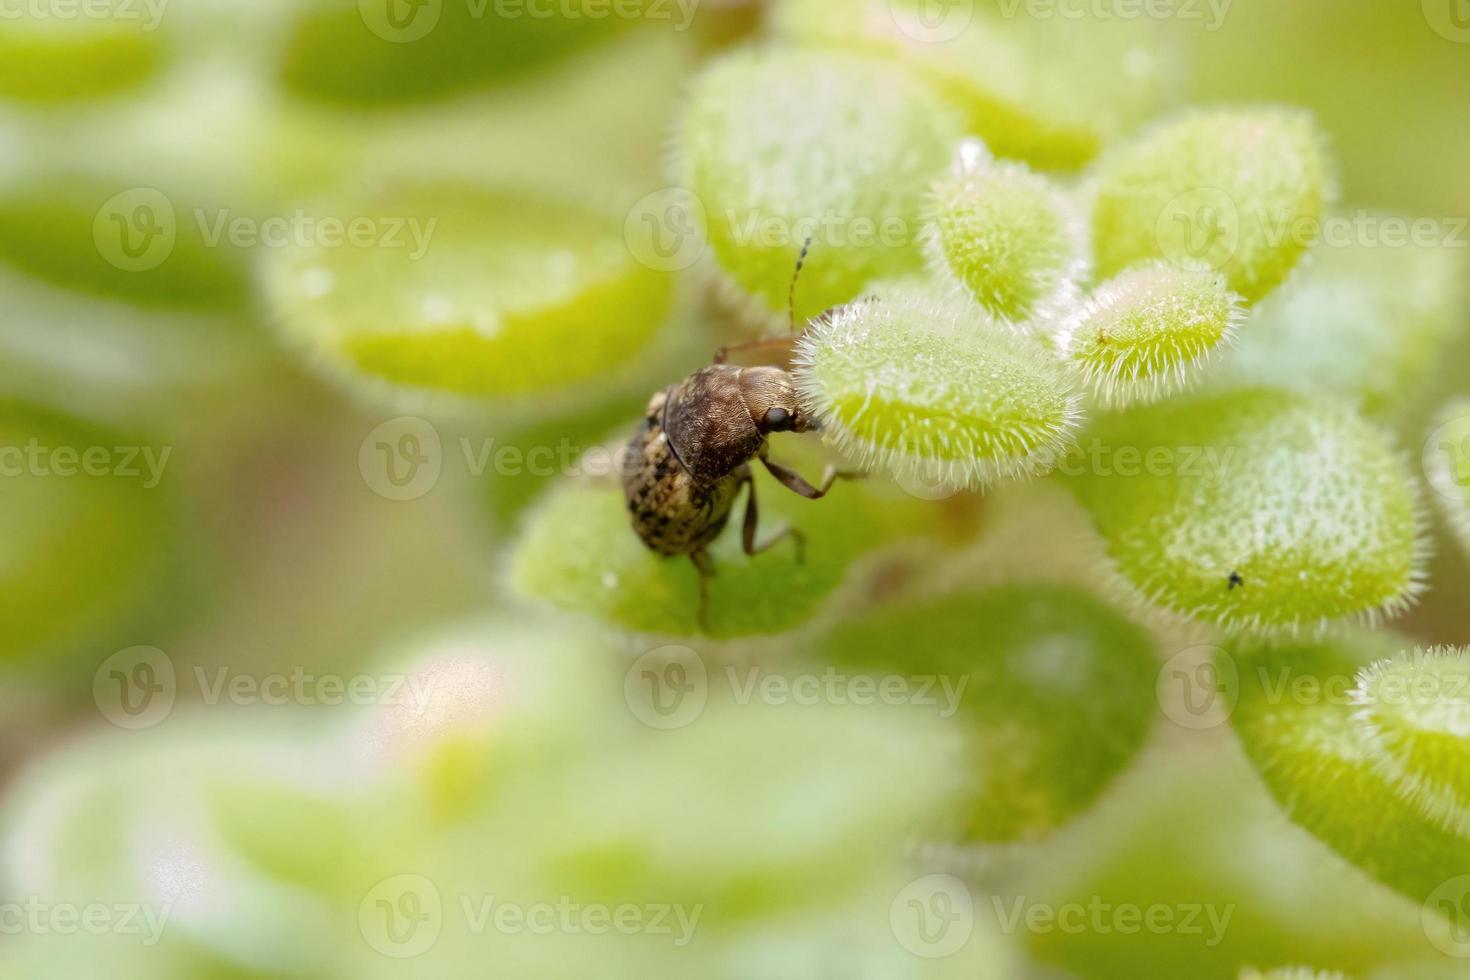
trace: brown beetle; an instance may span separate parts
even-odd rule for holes
[[[772,433],[813,431],[819,426],[802,411],[791,374],[780,366],[738,367],[725,363],[731,351],[790,348],[792,339],[785,338],[722,349],[711,364],[652,397],[639,430],[628,447],[632,465],[624,469],[623,484],[634,529],[647,547],[664,556],[688,555],[700,573],[700,625],[707,630],[708,580],[715,573],[707,548],[724,529],[742,487],[748,489],[742,532],[743,551],[753,556],[790,537],[801,557],[805,541],[800,531],[789,527],[767,542],[757,546],[758,508],[750,460],[758,460],[781,484],[808,499],[821,499],[837,478],[849,476],[830,466],[818,487],[767,457],[767,438]],[[796,268],[798,276],[808,250],[804,246]]]

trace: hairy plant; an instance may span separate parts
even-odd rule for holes
[[[1271,65],[1279,40],[1243,8],[1223,35],[1166,25],[1160,4],[897,0],[500,4],[389,0],[196,1],[149,27],[162,2],[31,0],[0,12],[0,602],[6,699],[0,866],[0,932],[19,910],[166,909],[152,945],[120,931],[23,929],[0,942],[0,975],[140,980],[474,978],[1009,980],[1022,975],[1330,980],[1456,977],[1470,941],[1470,647],[1450,645],[1464,556],[1429,564],[1434,536],[1470,549],[1470,402],[1464,390],[1467,263],[1447,224],[1336,206],[1339,146],[1352,199],[1435,201],[1418,183],[1453,170],[1460,139],[1415,156],[1375,88],[1411,82],[1406,116],[1427,127],[1458,28],[1437,4],[1293,4],[1323,51],[1350,52],[1373,97],[1311,57],[1273,93],[1227,45]],[[728,366],[762,365],[725,401],[698,387],[647,443],[657,491],[717,477],[679,453],[723,445],[751,467],[760,534],[746,547],[741,498],[698,563],[648,550],[618,478],[598,475],[650,403],[725,346]],[[429,415],[442,446],[384,442],[363,406]],[[586,926],[652,907],[694,915],[683,936]],[[482,609],[353,661],[363,637]],[[1173,104],[1183,94],[1279,98],[1286,87],[1318,106]],[[635,500],[639,528],[691,517],[682,498]],[[180,518],[205,542],[188,583],[172,566]],[[501,917],[553,905],[594,913],[547,930]],[[446,477],[398,500],[370,467]],[[132,448],[143,473],[72,474],[74,466]],[[269,340],[355,399],[342,404],[283,366]],[[288,708],[263,693],[320,667],[326,676]],[[147,468],[177,438],[183,495]],[[31,683],[51,661],[70,686]]]
[[[983,147],[968,143],[951,176],[937,183],[933,197],[932,248],[940,275],[949,274],[989,314],[1008,323],[1021,323],[1064,305],[1086,265],[1079,224],[1069,213],[1070,205],[1049,181],[1017,163],[984,159]]]
[[[1100,402],[1116,406],[1155,400],[1184,389],[1202,374],[1212,355],[1230,343],[1245,316],[1239,298],[1228,290],[1222,276],[1205,268],[1181,268],[1159,261],[1132,268],[1100,286],[1063,328],[1062,345]]]
[[[798,346],[796,378],[801,391],[831,440],[848,459],[904,479],[957,488],[978,488],[1001,479],[1046,472],[1067,449],[1080,419],[1080,397],[1063,365],[1039,339],[1014,333],[970,303],[929,290],[897,289],[885,297],[853,304],[813,325]]]
[[[799,321],[857,297],[870,280],[902,275],[922,267],[921,229],[928,181],[942,172],[961,130],[953,112],[938,98],[890,63],[853,54],[775,48],[740,51],[711,64],[696,78],[680,128],[675,169],[705,212],[704,231],[719,267],[735,289],[765,311],[783,311],[787,305],[793,268],[807,238],[814,239],[794,302]]]
[[[1334,176],[1323,138],[1311,116],[1291,109],[1194,109],[1112,152],[1097,164],[1092,226],[1098,272],[1110,277],[1141,261],[1163,258],[1177,263],[1200,262],[1224,274],[1230,287],[1250,302],[1256,302],[1285,280],[1312,242],[1299,229],[1321,220],[1334,192]]]

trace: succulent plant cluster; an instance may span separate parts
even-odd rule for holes
[[[50,908],[131,905],[166,916],[154,943],[123,932],[28,935],[0,947],[6,975],[214,978],[542,977],[1009,978],[1029,956],[1090,976],[1131,976],[1200,962],[1198,975],[1329,980],[1386,964],[1388,978],[1470,955],[1470,654],[1391,631],[1427,588],[1432,541],[1470,551],[1470,405],[1463,396],[1467,253],[1418,240],[1395,247],[1322,233],[1345,216],[1330,137],[1309,111],[1274,104],[1174,105],[1172,44],[1112,20],[1028,21],[979,2],[963,30],[938,36],[921,0],[772,0],[752,37],[737,14],[689,34],[585,16],[593,0],[489,28],[459,3],[421,38],[385,40],[365,1],[295,0],[252,12],[211,0],[147,33],[110,21],[0,21],[0,273],[12,323],[0,325],[0,445],[123,448],[177,442],[185,479],[52,480],[57,459],[0,478],[0,654],[26,669],[140,630],[187,632],[216,609],[150,616],[150,596],[206,594],[225,573],[179,560],[180,529],[222,537],[234,518],[182,500],[246,468],[208,455],[212,426],[252,446],[306,422],[277,416],[314,381],[345,397],[359,430],[408,421],[452,444],[489,433],[500,448],[593,447],[615,465],[649,395],[704,363],[717,345],[794,333],[789,368],[821,436],[774,436],[772,455],[807,473],[833,461],[868,475],[813,504],[756,474],[765,532],[797,526],[806,544],[748,557],[734,528],[714,544],[708,627],[700,628],[697,569],[650,553],[633,534],[617,477],[582,464],[549,477],[501,474],[484,493],[444,479],[445,521],[495,557],[465,589],[486,616],[387,645],[358,668],[403,682],[403,698],[266,730],[189,704],[147,724],[108,710],[117,685],[191,667],[186,653],[93,675],[92,701],[117,728],[43,753],[16,781],[0,817],[0,891]],[[1140,954],[1058,929],[1006,936],[1005,894],[1054,909],[1244,896],[1233,931],[1204,944],[1182,929]],[[690,932],[487,927],[485,899],[520,908],[673,910]],[[970,929],[953,948],[907,926],[913,908],[972,898]],[[266,248],[236,240],[233,218],[285,215],[286,240]],[[166,245],[157,256],[105,247],[117,228]],[[104,658],[81,657],[57,672],[69,686]],[[351,472],[357,441],[323,453]],[[1235,733],[1225,745],[1189,741],[1218,727]]]

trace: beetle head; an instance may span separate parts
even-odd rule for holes
[[[817,429],[816,420],[809,417],[801,407],[791,375],[784,370],[774,367],[758,367],[741,370],[739,380],[741,395],[752,422],[763,435],[778,432],[804,432]]]

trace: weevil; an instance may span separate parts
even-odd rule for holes
[[[688,555],[699,574],[699,621],[702,629],[708,629],[709,579],[716,573],[707,549],[725,529],[742,488],[747,492],[741,540],[745,554],[755,556],[790,538],[800,560],[804,559],[805,538],[797,528],[788,527],[761,545],[756,543],[759,515],[751,463],[758,460],[779,483],[808,499],[822,499],[837,479],[855,476],[830,466],[817,486],[768,457],[768,438],[772,433],[816,431],[819,427],[800,404],[792,374],[782,366],[737,367],[726,362],[735,351],[790,349],[793,338],[781,338],[720,349],[711,364],[651,397],[640,426],[629,446],[631,465],[624,469],[623,484],[634,530],[650,550],[667,557]],[[794,290],[811,243],[808,239],[798,260],[788,299],[794,335]]]

